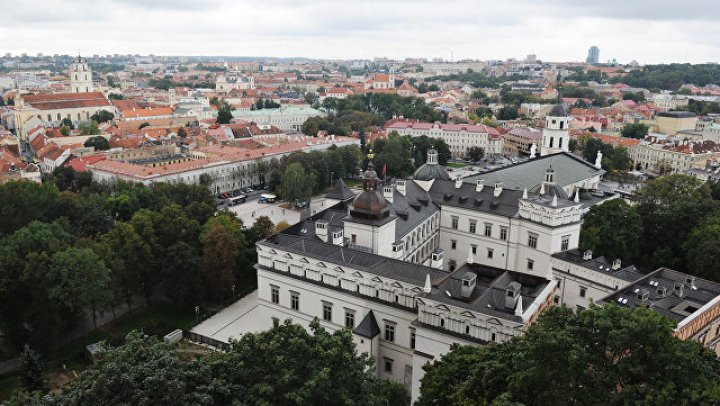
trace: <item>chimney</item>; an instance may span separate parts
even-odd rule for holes
[[[388,202],[392,204],[393,203],[394,189],[392,186],[385,186],[383,189],[383,196]]]
[[[520,293],[520,289],[521,285],[517,282],[512,282],[508,284],[505,290],[506,291],[505,300],[505,308],[511,309],[515,309],[519,299]]]
[[[695,286],[695,282],[696,278],[693,276],[687,276],[685,282],[685,286],[693,290],[695,290],[698,288]]]
[[[396,189],[401,195],[405,196],[406,194],[406,181],[404,180],[398,180],[396,183]]]
[[[647,302],[649,298],[649,291],[646,289],[641,289],[636,292],[637,296],[637,299],[643,304]]]
[[[621,258],[620,260],[619,258],[614,260],[612,266],[612,270],[617,270],[621,268]]]
[[[591,260],[592,258],[592,250],[586,250],[583,254],[583,260]]]
[[[658,286],[657,289],[657,295],[661,298],[663,298],[667,296],[667,291],[666,287],[662,286]]]
[[[425,293],[430,293],[432,288],[430,274],[429,276],[429,272],[427,275],[426,273],[426,277],[423,289],[424,294]]]
[[[522,317],[523,311],[523,304],[522,297],[520,294],[518,297],[517,304],[515,310],[515,315],[521,317]]]
[[[476,286],[476,281],[477,275],[471,272],[467,272],[462,278],[461,297],[467,299],[470,297]]]
[[[484,186],[484,180],[482,179],[480,179],[476,181],[476,192],[480,192],[483,190]]]
[[[681,297],[685,296],[684,295],[684,284],[681,282],[676,282],[674,286],[674,290],[673,292],[676,296]]]
[[[499,197],[501,194],[503,190],[503,182],[496,182],[494,188],[494,197]]]
[[[461,187],[463,182],[461,182],[463,181],[459,178],[455,180],[455,188],[458,189]]]
[[[466,262],[468,264],[473,264],[474,262],[474,258],[472,250],[472,246],[469,248],[468,255]]]
[[[327,221],[319,220],[315,222],[315,233],[318,238],[324,242],[329,242],[327,241],[328,229],[328,225]]]

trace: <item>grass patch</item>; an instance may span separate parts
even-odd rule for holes
[[[463,168],[467,166],[467,164],[458,162],[450,162],[446,164],[448,165],[446,166],[458,169]]]

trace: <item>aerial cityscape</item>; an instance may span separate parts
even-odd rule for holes
[[[665,0],[647,6],[610,1],[585,6],[567,1],[494,3],[420,1],[306,2],[156,1],[109,0],[105,2],[59,0],[38,2],[1,1],[0,86],[0,405],[425,405],[720,404],[720,33],[714,19],[720,6],[710,1],[688,1],[684,10]]]

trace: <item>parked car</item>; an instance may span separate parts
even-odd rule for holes
[[[246,193],[250,193],[254,191],[254,189],[249,187],[247,188],[245,188],[244,191]]]

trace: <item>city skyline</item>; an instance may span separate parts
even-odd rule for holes
[[[589,45],[597,45],[602,51],[601,63],[613,59],[625,64],[634,59],[643,64],[682,62],[700,63],[717,62],[720,55],[720,28],[713,24],[711,11],[718,4],[707,0],[691,0],[679,9],[667,1],[653,2],[653,9],[647,9],[645,2],[624,3],[612,1],[601,4],[575,4],[565,0],[554,0],[538,4],[525,0],[504,4],[475,3],[465,0],[442,3],[428,0],[412,2],[401,0],[382,2],[373,0],[357,4],[347,2],[282,0],[267,4],[255,1],[230,2],[226,0],[141,2],[136,0],[107,0],[102,2],[50,0],[29,4],[0,0],[0,5],[6,12],[4,24],[0,30],[5,46],[0,52],[18,54],[143,54],[196,56],[213,55],[262,57],[305,57],[315,59],[427,58],[496,60],[535,54],[543,61],[583,62]]]

